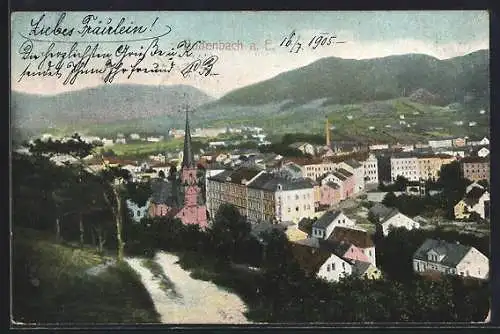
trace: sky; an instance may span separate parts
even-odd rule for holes
[[[158,49],[169,50],[183,40],[223,43],[224,47],[196,47],[191,58],[174,59],[175,64],[171,73],[134,73],[128,80],[126,75],[117,75],[112,84],[120,83],[161,85],[182,84],[191,85],[214,97],[219,97],[234,89],[268,79],[282,73],[311,63],[321,58],[332,56],[351,59],[364,59],[411,53],[421,53],[443,59],[464,55],[477,50],[489,48],[489,20],[487,11],[438,11],[350,12],[285,12],[47,12],[15,12],[11,18],[11,89],[22,92],[47,95],[103,85],[105,74],[82,74],[71,84],[63,84],[71,69],[71,59],[62,59],[61,78],[34,74],[46,70],[48,61],[41,62],[53,41],[52,53],[69,51],[74,42],[78,43],[76,50],[82,53],[86,47],[93,47],[98,43],[97,52],[115,54],[117,49],[128,45],[129,51],[138,52],[151,44],[153,36],[164,35],[158,39]],[[84,25],[85,17],[91,14],[95,15],[96,20],[91,20],[92,27],[98,26],[98,21],[115,26],[123,18],[123,26],[140,25],[144,27],[145,33],[114,36],[78,35]],[[212,70],[216,75],[207,77],[194,74],[184,78],[180,70],[198,58],[202,61],[213,55],[219,57]],[[307,45],[311,39],[321,33],[346,43],[319,46],[314,49]],[[147,55],[139,67],[152,68],[156,62],[160,68],[169,68],[171,62],[165,58]],[[280,44],[294,30],[303,48],[296,54]],[[54,27],[59,19],[61,30],[58,35],[40,32],[40,28]],[[92,59],[85,68],[104,68],[104,59]],[[137,61],[137,57],[131,56],[122,68],[127,68]],[[62,28],[75,29],[70,36],[62,36]],[[39,59],[23,59],[22,54],[32,56],[38,55]],[[53,59],[53,64],[62,58],[56,55]],[[32,72],[33,76],[27,76],[25,70]],[[38,21],[38,30],[32,31]],[[230,49],[227,43],[233,43]]]

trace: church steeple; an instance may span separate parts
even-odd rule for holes
[[[186,108],[186,116],[185,133],[184,140],[183,157],[182,168],[194,168],[195,166],[195,161],[193,152],[192,147],[191,135],[190,131],[189,118],[189,110],[190,109]]]

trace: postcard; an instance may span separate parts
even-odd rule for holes
[[[481,323],[490,319],[490,162],[489,17],[487,11],[379,11],[375,12],[292,11],[195,12],[141,11],[133,12],[14,12],[11,16],[11,237],[11,321],[17,326],[120,324],[232,324],[282,324],[339,326],[344,324]]]

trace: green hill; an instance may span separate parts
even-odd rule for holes
[[[344,59],[332,57],[321,59],[301,68],[286,72],[268,80],[235,90],[227,94],[212,104],[257,105],[289,100],[300,103],[326,98],[328,104],[347,104],[396,98],[409,95],[418,89],[424,89],[439,97],[439,104],[443,105],[455,102],[463,102],[464,98],[469,95],[475,100],[489,99],[489,55],[487,50],[481,50],[464,56],[443,60],[439,60],[428,55],[416,54],[399,55],[380,58],[361,60]]]

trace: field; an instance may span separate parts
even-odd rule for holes
[[[159,319],[148,293],[141,284],[138,276],[126,265],[114,265],[97,275],[90,275],[86,271],[104,262],[106,258],[99,255],[92,249],[75,247],[56,243],[50,234],[28,229],[14,229],[13,248],[13,317],[16,322],[44,324],[67,323],[158,323]]]

